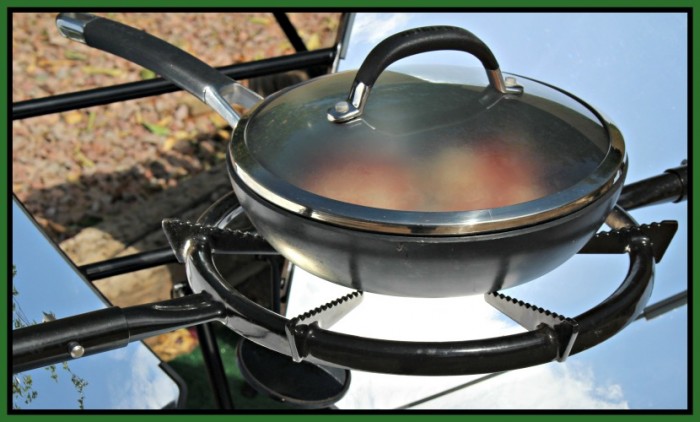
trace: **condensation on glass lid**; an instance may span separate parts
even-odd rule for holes
[[[497,140],[485,140],[477,144],[441,148],[417,158],[398,157],[394,154],[368,153],[355,153],[351,159],[345,153],[325,157],[300,183],[299,187],[315,194],[347,203],[377,208],[406,211],[445,212],[496,208],[539,199],[557,190],[542,177],[542,166],[535,155],[529,154],[527,148],[517,148]]]

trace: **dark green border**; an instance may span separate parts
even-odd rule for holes
[[[451,8],[521,9],[526,8],[535,11],[540,8],[554,8],[560,11],[594,8],[599,10],[623,12],[631,8],[638,12],[646,8],[675,8],[680,7],[694,9],[695,2],[672,0],[665,1],[653,0],[620,1],[594,0],[578,0],[569,2],[544,0],[519,1],[515,0],[471,1],[439,0],[396,1],[384,0],[375,1],[299,0],[292,1],[252,0],[201,0],[196,3],[180,0],[123,0],[89,1],[67,0],[59,2],[47,0],[6,0],[0,10],[2,23],[7,27],[1,46],[0,62],[6,79],[0,90],[3,112],[0,122],[4,135],[5,148],[0,148],[0,167],[6,170],[7,183],[0,184],[0,220],[7,224],[0,224],[0,248],[7,248],[9,244],[8,220],[10,175],[8,159],[10,149],[9,112],[10,97],[8,88],[11,69],[8,65],[8,44],[10,37],[9,11],[13,8],[40,8],[50,10],[68,7],[89,8],[93,10],[103,7],[128,8],[152,7],[157,8],[190,8],[195,4],[200,8],[247,8],[251,9],[272,8],[317,8],[321,9],[376,8],[410,7]],[[332,416],[337,420],[354,420],[380,416],[383,420],[405,421],[437,416],[440,420],[455,420],[490,418],[505,418],[531,421],[564,417],[575,420],[619,418],[631,420],[655,420],[672,416],[679,413],[630,411],[626,412],[593,412],[541,414],[533,412],[511,412],[485,416],[477,414],[439,414],[433,415],[422,413],[397,415],[378,412],[353,413]],[[18,420],[28,420],[74,421],[77,415],[71,413],[63,414],[50,413],[16,414],[8,415],[8,380],[0,383],[0,415]],[[690,25],[691,70],[689,119],[692,139],[696,139],[697,126],[692,124],[695,119],[697,86],[692,69],[698,69],[697,32],[693,24],[694,10],[691,10]],[[97,415],[91,412],[80,418],[99,418],[106,421],[139,418],[166,420],[198,417],[193,414],[160,414],[150,413],[104,414]],[[247,420],[260,420],[284,418],[292,422],[304,422],[328,417],[328,414],[318,415],[301,414],[289,415],[211,415],[206,416],[207,420],[228,420],[242,416]],[[691,359],[692,378],[689,393],[691,410],[695,408],[693,395],[697,369]],[[2,262],[0,266],[9,280],[9,250],[0,252]],[[689,205],[691,242],[690,257],[695,238],[692,201]],[[0,333],[3,350],[8,351],[7,336],[7,320],[4,320]],[[691,322],[690,328],[694,333],[693,302],[698,299],[698,293],[691,291],[691,300],[689,306]],[[8,309],[7,300],[1,300],[1,313],[6,316]],[[693,336],[690,350],[697,350],[697,337]],[[5,359],[2,374],[7,374],[7,359]],[[696,160],[696,151],[691,148],[692,162]],[[696,279],[695,272],[692,268],[692,280]],[[691,169],[692,187],[695,180]],[[684,419],[695,415],[682,415]],[[694,188],[690,198],[696,194]]]
[[[7,122],[9,118],[9,105],[10,99],[8,95],[9,76],[11,71],[8,65],[7,40],[11,38],[9,34],[11,29],[7,26],[6,32],[2,35],[3,41],[0,45],[0,68],[5,76],[4,80],[0,87],[1,108],[0,131],[3,135],[0,150],[0,169],[2,169],[2,178],[6,178],[6,183],[0,183],[0,276],[5,280],[11,280],[10,266],[8,232],[9,222],[8,218],[9,198],[9,189],[11,170],[8,164],[8,153],[11,149],[10,142],[10,133]],[[7,317],[1,318],[2,326],[0,330],[0,350],[9,352],[7,342],[7,332],[9,328],[9,318],[7,293],[9,281],[6,281],[1,290],[6,294],[0,294],[4,300],[0,300],[0,314]],[[1,412],[6,415],[9,398],[7,389],[10,375],[6,375],[7,380],[0,381]],[[3,8],[0,12],[0,26],[8,21],[7,9]],[[8,374],[9,370],[8,359],[4,359],[1,374]]]

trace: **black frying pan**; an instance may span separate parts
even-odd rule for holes
[[[622,138],[617,128],[583,102],[557,88],[521,77],[504,79],[490,50],[483,42],[464,29],[449,27],[420,28],[392,36],[373,50],[359,71],[321,77],[263,98],[174,46],[130,27],[88,14],[66,13],[56,19],[62,34],[149,68],[200,98],[227,120],[234,129],[228,156],[229,172],[236,195],[258,232],[281,254],[300,267],[331,282],[369,292],[402,296],[441,297],[467,295],[499,290],[530,281],[555,268],[575,254],[600,227],[616,202],[626,175],[626,155]],[[482,205],[455,209],[410,208],[415,201],[395,208],[365,201],[361,185],[359,199],[345,199],[346,190],[337,189],[326,196],[301,179],[318,168],[310,158],[316,149],[341,150],[352,154],[354,149],[343,136],[358,129],[370,136],[384,136],[378,142],[361,140],[361,150],[377,145],[370,153],[380,157],[394,153],[411,163],[429,160],[434,154],[428,146],[395,139],[375,115],[389,115],[393,91],[406,87],[408,98],[427,98],[413,79],[377,86],[369,102],[369,92],[386,66],[408,55],[443,49],[466,51],[481,60],[490,82],[486,88],[456,87],[448,92],[455,100],[436,99],[433,105],[422,103],[417,107],[397,106],[404,121],[416,120],[404,114],[422,108],[458,113],[454,126],[440,121],[438,129],[445,139],[461,133],[469,134],[455,147],[470,148],[487,141],[469,139],[479,134],[494,135],[505,126],[511,144],[533,138],[553,159],[537,161],[537,168],[547,167],[551,173],[533,180],[539,194],[490,207]],[[230,104],[235,102],[252,109],[241,118]],[[463,99],[471,111],[465,116],[452,106]],[[581,138],[593,157],[583,157],[576,140]],[[558,97],[577,104],[576,110],[557,103]],[[434,184],[417,193],[426,196],[440,187]],[[526,95],[531,85],[545,95]],[[359,162],[361,155],[348,155],[346,162]],[[507,185],[486,189],[484,193],[507,189]],[[508,164],[501,173],[514,172],[515,165]],[[401,198],[402,188],[386,191]],[[318,141],[302,129],[310,126]],[[374,186],[385,181],[381,177],[367,184]],[[437,149],[452,141],[433,142]],[[457,192],[469,196],[471,188]],[[412,172],[417,165],[400,169]],[[444,84],[433,84],[444,91]]]

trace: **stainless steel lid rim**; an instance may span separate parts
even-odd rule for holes
[[[394,232],[370,230],[364,229],[358,231],[356,227],[341,225],[316,218],[312,215],[296,212],[290,214],[301,219],[304,224],[326,226],[336,231],[348,233],[356,237],[370,237],[379,240],[400,241],[409,241],[419,243],[448,243],[481,242],[491,240],[503,240],[508,238],[521,236],[533,232],[544,230],[550,227],[565,225],[588,212],[589,207],[600,206],[599,201],[583,202],[567,213],[551,219],[510,227],[500,230],[485,230],[477,232],[448,234],[438,234],[416,230],[409,232]],[[284,214],[290,211],[265,198],[244,182],[237,172],[233,171],[232,161],[228,160],[229,178],[235,191],[240,191],[241,194],[249,197],[255,202]],[[611,195],[615,195],[609,209],[614,205],[623,186],[628,166],[626,158],[619,171],[619,176],[610,182],[597,198],[602,201],[610,201]],[[601,220],[597,227],[601,226],[605,221]],[[250,220],[255,225],[255,218]]]

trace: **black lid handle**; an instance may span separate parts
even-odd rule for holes
[[[517,88],[506,87],[497,60],[487,45],[472,33],[462,28],[449,26],[431,26],[411,29],[394,35],[386,39],[376,46],[369,54],[358,71],[347,99],[338,103],[328,110],[328,120],[339,123],[345,122],[361,116],[370,91],[377,79],[384,69],[394,62],[406,57],[426,52],[441,50],[455,50],[469,53],[479,59],[486,70],[490,85],[499,92],[505,94],[515,92],[519,92]]]

